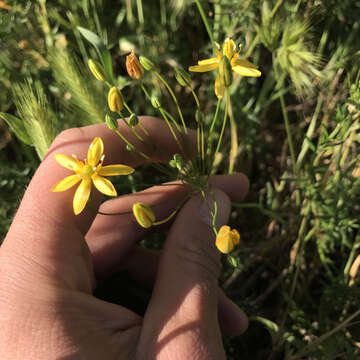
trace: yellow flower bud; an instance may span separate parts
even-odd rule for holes
[[[104,81],[105,81],[106,77],[106,72],[103,66],[99,63],[98,62],[91,59],[89,59],[88,62],[88,66],[91,72],[97,80]]]
[[[150,228],[153,224],[155,221],[155,215],[153,211],[152,211],[150,207],[143,203],[138,202],[134,204],[132,209],[135,217],[137,221],[142,227],[146,228]]]
[[[233,229],[226,225],[225,225],[220,228],[216,240],[216,246],[220,252],[224,253],[225,254],[229,253],[233,250],[235,246],[239,244],[240,240],[240,235],[237,230]]]
[[[120,90],[116,87],[115,86],[111,88],[108,93],[108,105],[111,111],[116,112],[120,112],[123,108],[123,103],[122,96]]]
[[[144,71],[144,69],[142,65],[141,65],[134,52],[134,50],[132,50],[130,56],[129,54],[126,58],[126,65],[127,71],[129,75],[132,79],[136,79],[139,80],[143,77]]]

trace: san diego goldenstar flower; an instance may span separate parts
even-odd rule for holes
[[[261,76],[261,72],[257,69],[258,67],[248,61],[243,59],[239,59],[239,51],[236,51],[236,45],[233,40],[228,38],[224,42],[221,54],[220,47],[217,43],[217,57],[198,61],[198,65],[192,66],[189,67],[189,71],[196,72],[205,72],[214,70],[218,68],[221,60],[223,56],[227,57],[230,63],[232,70],[240,75],[248,77],[257,77]],[[219,73],[216,78],[215,85],[215,93],[220,100],[223,96],[225,91],[225,86],[220,79]]]
[[[82,161],[78,160],[74,155],[72,157],[64,154],[55,154],[54,156],[56,161],[62,166],[74,172],[76,174],[68,176],[53,186],[52,191],[55,192],[61,192],[67,190],[80,182],[73,199],[73,208],[75,215],[77,215],[82,212],[90,196],[92,184],[102,193],[109,196],[116,196],[117,193],[112,183],[103,176],[129,175],[134,172],[133,168],[129,166],[119,164],[113,165],[102,166],[104,158],[104,145],[102,139],[96,136],[89,147],[86,160]]]

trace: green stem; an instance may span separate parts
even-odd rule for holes
[[[144,24],[144,16],[143,11],[142,0],[138,0],[136,1],[137,5],[138,19],[141,26],[145,25]]]
[[[153,71],[155,75],[165,86],[169,92],[175,104],[181,120],[185,133],[186,134],[188,133],[187,129],[182,112],[178,103],[178,101],[173,91],[167,82],[157,71]]]
[[[160,225],[165,223],[172,219],[176,214],[181,207],[189,198],[190,197],[188,193],[181,202],[180,200],[180,202],[176,208],[168,217],[164,219],[153,223],[153,225]]]
[[[203,8],[201,4],[200,0],[195,0],[195,2],[196,4],[201,17],[207,32],[210,40],[213,46],[214,52],[215,54],[217,51],[217,50],[212,32],[208,21]]]
[[[229,96],[229,91],[230,90],[226,89],[226,97],[224,116],[222,127],[219,138],[218,142],[214,155],[214,160],[220,148],[226,125],[228,114]]]

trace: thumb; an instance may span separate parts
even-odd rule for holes
[[[215,246],[215,235],[211,225],[215,199],[217,209],[216,224],[217,228],[227,222],[230,212],[230,201],[226,194],[219,190],[214,190],[211,195],[207,193],[204,200],[203,196],[199,195],[192,198],[185,204],[179,213],[169,233],[159,267],[158,274],[153,293],[144,321],[144,345],[139,347],[145,349],[157,359],[165,358],[174,353],[178,354],[178,358],[193,358],[195,351],[197,359],[221,359],[225,358],[219,327],[217,314],[218,300],[218,286],[217,281],[220,271],[220,255]]]

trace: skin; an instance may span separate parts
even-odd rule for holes
[[[225,359],[220,332],[234,335],[241,334],[247,328],[247,317],[219,289],[217,281],[220,271],[220,255],[215,246],[215,237],[209,225],[209,209],[213,202],[205,203],[198,194],[186,202],[171,225],[163,251],[158,254],[141,249],[135,244],[156,228],[143,229],[135,221],[133,215],[108,216],[96,215],[88,207],[77,217],[72,212],[72,199],[76,187],[61,193],[51,193],[51,186],[70,173],[57,164],[52,156],[56,153],[75,154],[81,159],[85,158],[89,144],[95,136],[101,136],[105,145],[105,165],[120,163],[135,167],[143,163],[142,159],[129,153],[116,135],[103,125],[66,130],[57,137],[33,178],[25,194],[15,218],[0,251],[0,358],[5,360],[92,359]],[[125,268],[135,281],[153,286],[152,297],[143,318],[126,308],[97,299],[92,295],[96,283]],[[186,193],[184,186],[175,183],[170,186],[154,187],[142,192],[113,199],[102,204],[99,211],[108,212],[129,211],[133,202],[141,201],[149,205],[154,205],[157,218],[162,219],[169,215]],[[218,206],[217,226],[226,224],[230,213],[230,200],[241,201],[248,189],[248,179],[240,173],[229,176],[215,176],[210,181]],[[149,132],[155,144],[169,154],[179,151],[164,122],[155,118],[143,117],[139,120]],[[118,125],[125,136],[157,161],[165,161],[164,156],[139,144],[126,126]],[[99,207],[101,197],[93,188],[91,207]],[[191,138],[183,140],[191,150],[193,142]]]

